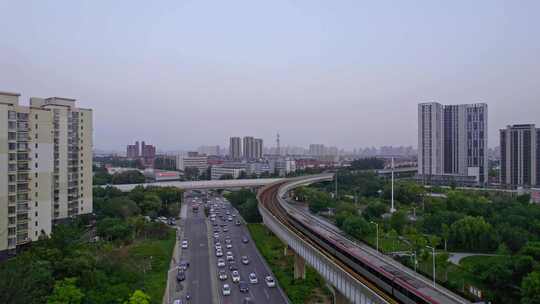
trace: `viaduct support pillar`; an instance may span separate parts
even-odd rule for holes
[[[305,279],[306,276],[305,271],[305,260],[299,255],[295,252],[294,253],[294,279],[300,279],[298,278]]]
[[[334,287],[328,284],[326,285],[329,286],[333,296],[333,304],[348,304],[350,303],[348,299],[338,290]]]

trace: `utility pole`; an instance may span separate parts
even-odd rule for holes
[[[335,176],[335,198],[337,202],[338,196],[338,171],[336,171]]]
[[[373,224],[376,226],[376,250],[379,251],[379,230],[378,226],[379,227],[378,223],[377,223],[373,221],[369,222]]]
[[[428,248],[432,250],[433,269],[433,287],[436,288],[436,279],[435,262],[435,248],[430,246],[425,246]]]
[[[394,157],[392,157],[391,161],[391,207],[390,212],[393,213],[396,211],[394,204]]]

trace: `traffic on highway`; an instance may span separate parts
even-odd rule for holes
[[[271,271],[257,250],[252,240],[243,220],[239,214],[226,199],[219,195],[208,191],[187,191],[184,197],[184,205],[181,212],[180,228],[177,258],[174,269],[169,271],[169,304],[200,303],[241,303],[245,304],[254,303],[288,303],[286,296],[280,288]]]

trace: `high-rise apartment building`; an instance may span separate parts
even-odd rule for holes
[[[309,154],[313,156],[321,156],[325,154],[325,146],[322,144],[310,144],[309,147]]]
[[[140,157],[141,155],[140,150],[140,146],[138,141],[136,141],[134,145],[127,145],[127,149],[126,154],[127,158],[134,159],[136,159]]]
[[[418,176],[430,178],[437,175],[474,176],[479,184],[484,184],[487,180],[487,105],[483,103],[455,105],[442,105],[438,103],[433,102],[419,104],[418,109]]]
[[[229,151],[229,157],[234,160],[238,160],[241,159],[242,155],[241,156],[242,151],[241,148],[242,146],[240,137],[232,137],[230,138]]]
[[[254,159],[258,160],[261,159],[262,159],[263,153],[263,140],[260,138],[255,138],[254,141]]]
[[[147,145],[144,141],[142,141],[141,146],[141,153],[140,155],[142,159],[143,163],[146,167],[153,167],[153,165],[156,155],[156,150],[155,146],[151,145]]]
[[[0,162],[0,255],[16,251],[17,247],[37,239],[42,235],[50,234],[53,222],[82,214],[92,213],[92,110],[77,108],[73,99],[55,97],[49,98],[30,98],[30,107],[19,105],[19,94],[0,92],[0,135]]]
[[[254,137],[249,136],[245,136],[243,139],[243,158],[250,160],[254,159],[255,151],[255,141]]]
[[[509,126],[500,130],[500,148],[501,154],[500,179],[500,183],[508,187],[527,186],[525,187],[535,186],[540,184],[540,129],[537,129],[534,124],[520,124]]]

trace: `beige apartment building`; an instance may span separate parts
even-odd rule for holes
[[[6,255],[15,253],[18,247],[50,234],[54,222],[79,215],[92,212],[92,110],[77,108],[73,99],[55,97],[49,98],[31,98],[29,107],[19,105],[19,93],[0,92],[0,257]]]

